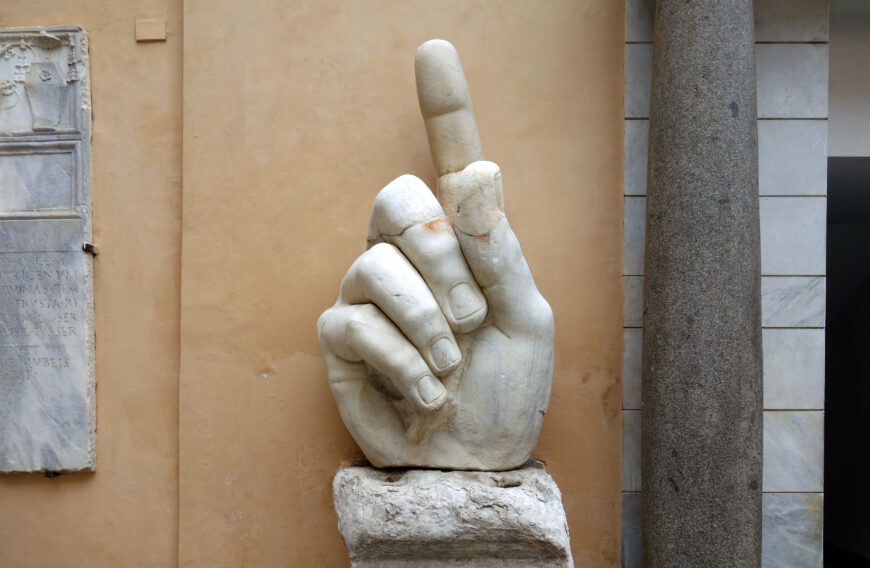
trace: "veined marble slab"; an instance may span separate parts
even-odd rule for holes
[[[653,52],[651,44],[627,44],[625,48],[625,118],[648,118],[650,110],[650,95],[652,68],[652,60]]]
[[[653,39],[653,25],[655,2],[654,0],[626,0],[625,5],[626,19],[625,24],[626,28],[625,37],[626,42],[631,43],[647,42],[651,43]]]
[[[825,329],[763,329],[764,409],[805,410],[824,410],[825,350]]]
[[[827,189],[828,124],[826,120],[758,120],[759,167],[759,192],[761,196],[786,195],[827,195]]]
[[[826,277],[762,277],[762,326],[767,327],[775,327],[820,328],[825,326],[826,308],[825,300],[826,294]]]
[[[823,568],[823,495],[818,493],[765,493],[763,497],[763,520],[762,567],[767,568]]]
[[[96,454],[95,433],[93,294],[93,258],[82,248],[92,237],[90,166],[90,106],[86,35],[80,27],[61,26],[49,28],[16,28],[0,30],[0,473],[47,471],[93,471]]]
[[[649,120],[645,119],[624,120],[624,195],[646,195],[648,157]]]
[[[643,323],[643,287],[644,285],[643,276],[623,276],[623,327],[642,327]]]
[[[762,275],[772,275],[795,276],[799,275],[816,276],[825,274],[826,264],[826,199],[822,197],[760,197],[759,206],[761,237],[761,263]]]
[[[824,438],[824,411],[779,411],[765,410],[764,414],[763,473],[763,488],[765,492],[823,492]]]
[[[640,492],[642,487],[641,448],[641,410],[623,410],[622,415],[622,491]]]
[[[634,328],[625,328],[623,332],[623,401],[622,406],[624,410],[641,408],[641,382],[642,360],[642,329]]]
[[[824,0],[758,0],[754,3],[756,42],[827,42],[829,37],[828,28],[828,2]]]
[[[644,270],[645,225],[646,197],[625,196],[624,202],[623,247],[623,275],[642,275]]]
[[[758,118],[827,118],[828,108],[828,46],[820,44],[760,44],[756,46],[758,109]]]
[[[622,493],[621,527],[621,568],[642,568],[643,564],[642,559],[642,495],[638,493]]]

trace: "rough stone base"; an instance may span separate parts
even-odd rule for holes
[[[340,531],[350,554],[351,566],[355,568],[466,567],[531,567],[558,568],[573,567],[566,520],[558,487],[538,462],[530,462],[518,470],[502,472],[479,472],[424,470],[381,470],[370,467],[350,467],[339,470],[333,482],[333,495]]]

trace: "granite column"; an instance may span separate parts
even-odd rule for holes
[[[684,566],[761,566],[762,384],[756,92],[752,0],[658,0],[656,4],[650,124],[644,294],[642,466],[643,470],[643,552],[645,567]]]

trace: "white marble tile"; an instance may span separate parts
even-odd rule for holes
[[[755,11],[755,20],[756,42],[828,42],[828,0],[756,0],[754,5]]]
[[[826,216],[826,199],[822,197],[761,197],[760,202],[761,240],[761,269],[763,275],[823,275],[825,271],[827,221]]]
[[[68,215],[75,215],[77,186],[76,179],[76,166],[77,152],[71,147],[64,148],[62,152],[56,145],[43,147],[31,144],[18,146],[6,145],[0,150],[0,180],[3,180],[4,191],[0,192],[0,218],[14,218],[16,213],[30,217],[36,214],[49,214],[55,211]]]
[[[824,327],[826,314],[826,279],[822,277],[762,277],[762,325],[766,327]]]
[[[764,409],[824,409],[825,357],[825,331],[821,329],[763,329]]]
[[[649,120],[625,120],[624,143],[624,195],[646,195]]]
[[[641,470],[641,411],[635,410],[624,410],[622,414],[622,490],[640,492],[642,483]]]
[[[623,336],[623,409],[641,409],[641,376],[642,354],[642,329],[623,329]]]
[[[638,493],[622,493],[621,527],[621,568],[642,568],[642,496]]]
[[[818,493],[772,493],[763,495],[762,568],[823,568],[823,495]],[[623,518],[625,518],[625,506],[623,506]]]
[[[625,5],[626,22],[625,42],[652,42],[653,38],[653,24],[655,0],[626,0]]]
[[[623,323],[624,327],[641,327],[643,320],[643,276],[625,276],[623,279]]]
[[[827,195],[827,149],[828,125],[826,120],[759,120],[758,125],[759,165],[759,194],[764,195]]]
[[[623,275],[642,275],[644,270],[645,222],[645,215],[646,197],[624,197],[623,249]]]
[[[756,46],[758,105],[758,118],[826,118],[828,113],[828,46],[820,44],[761,44]]]
[[[763,489],[767,492],[823,492],[823,479],[824,413],[820,411],[764,411],[763,444]]]
[[[650,102],[652,56],[652,44],[630,44],[625,46],[625,118],[648,118],[649,114]]]

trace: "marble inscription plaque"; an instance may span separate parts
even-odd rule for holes
[[[93,294],[93,259],[82,247],[92,236],[90,177],[90,108],[86,33],[76,26],[0,29],[0,473],[47,471],[93,471],[96,457],[95,432]]]

